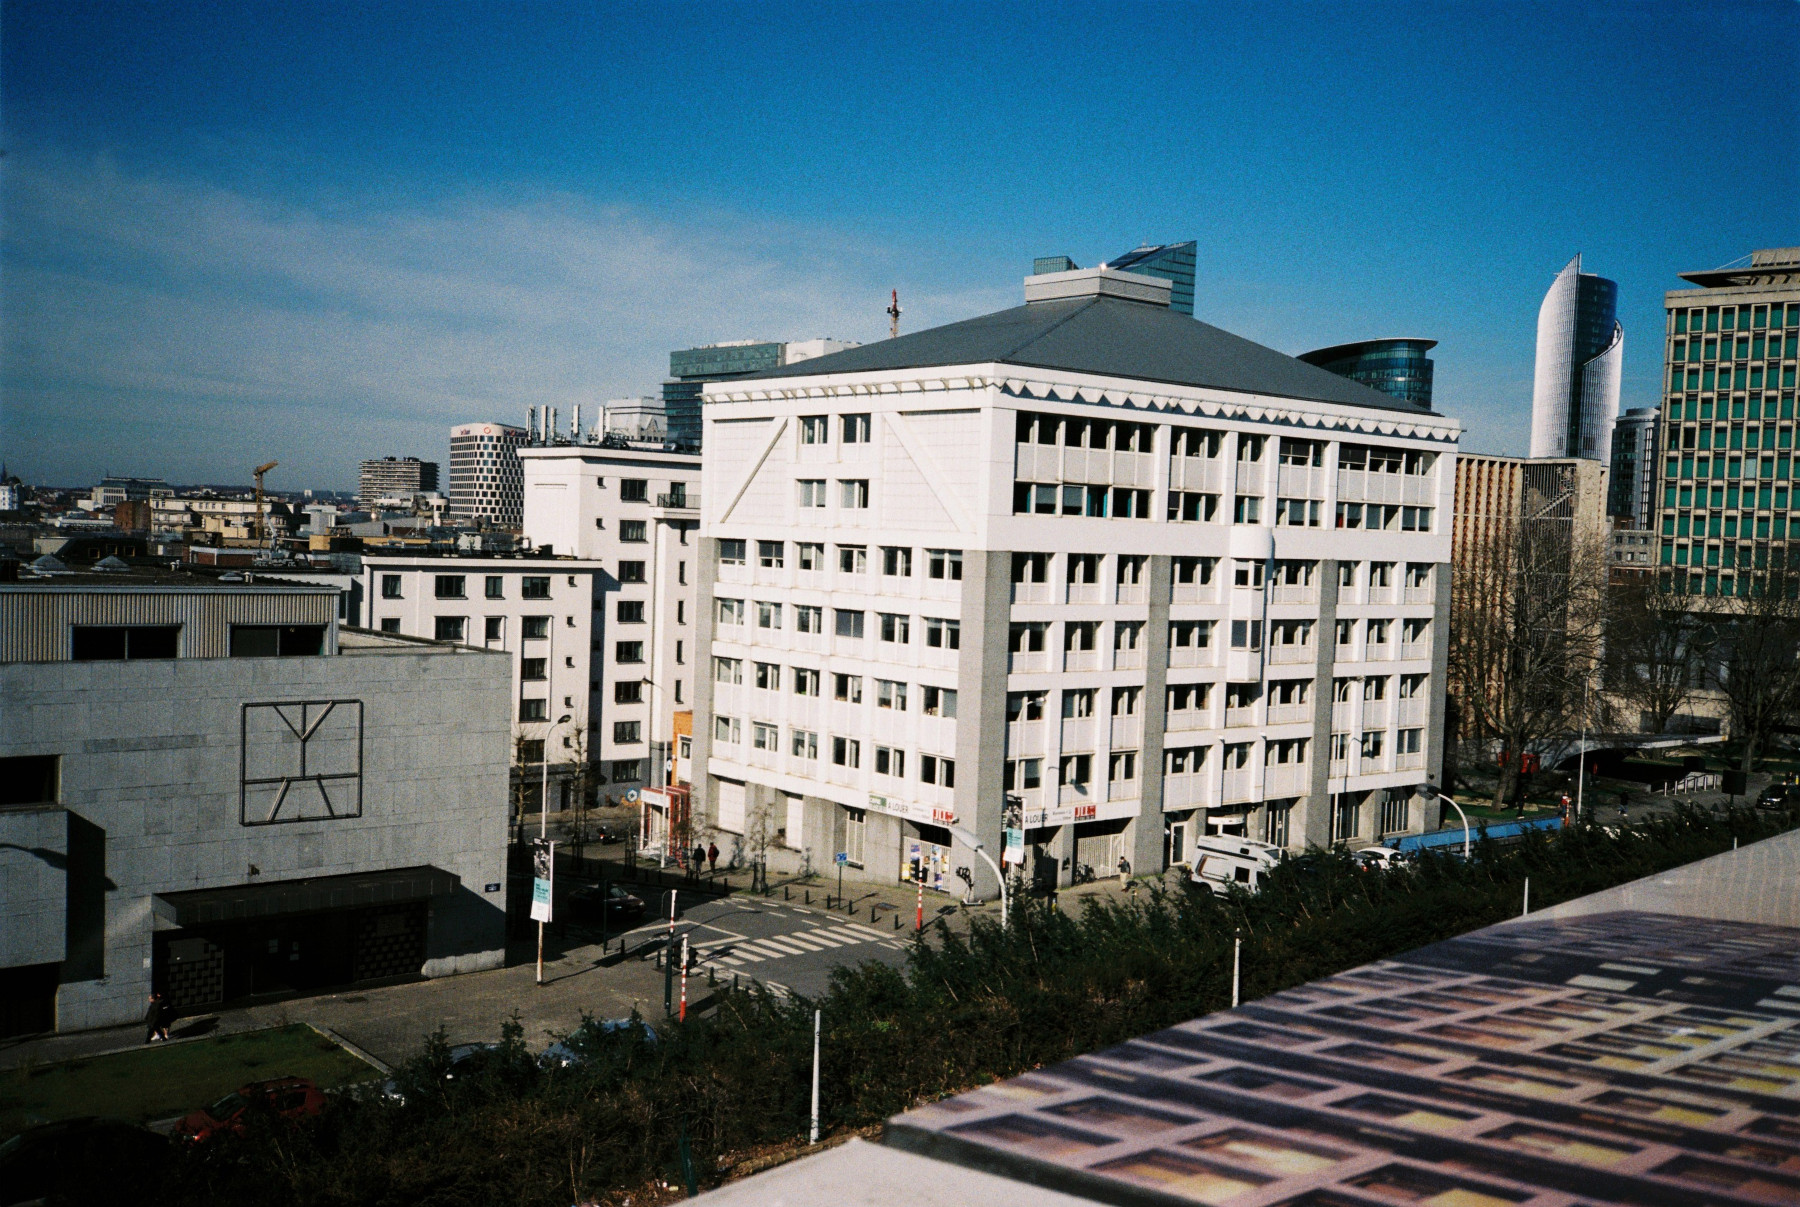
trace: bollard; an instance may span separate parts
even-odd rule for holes
[[[809,889],[804,892],[804,904],[811,906],[810,891]]]
[[[896,931],[900,929],[900,916],[897,911],[892,917],[893,925],[893,929]]]
[[[844,904],[846,905],[847,915],[853,917],[856,911],[855,903],[852,901],[848,901]]]
[[[791,900],[789,886],[784,884],[783,891],[784,901]]]

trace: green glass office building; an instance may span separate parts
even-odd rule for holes
[[[1663,454],[1660,473],[1659,554],[1663,583],[1693,593],[1727,596],[1759,591],[1773,573],[1785,575],[1789,592],[1800,580],[1800,457],[1795,448],[1796,362],[1800,355],[1800,247],[1761,250],[1725,268],[1679,274],[1696,287],[1666,293]]]

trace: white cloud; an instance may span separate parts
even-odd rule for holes
[[[529,404],[569,407],[658,389],[671,349],[722,338],[881,338],[888,288],[900,285],[910,330],[1011,304],[1010,290],[930,294],[895,276],[902,255],[824,230],[804,230],[730,214],[660,215],[565,194],[468,195],[446,202],[308,205],[197,180],[123,170],[108,160],[53,155],[10,157],[6,187],[3,455],[31,480],[80,483],[106,470],[198,481],[238,480],[255,461],[280,457],[282,484],[350,487],[358,458],[390,453],[442,457],[451,423],[490,418],[522,423]]]

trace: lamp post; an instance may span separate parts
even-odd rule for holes
[[[1009,917],[1009,905],[1005,879],[996,863],[985,851],[985,844],[972,832],[959,826],[948,826],[951,835],[975,852],[990,868],[996,876],[999,886],[1001,906],[1001,921],[1003,930],[1008,927]]]
[[[1440,791],[1436,785],[1425,784],[1426,791],[1454,808],[1461,819],[1464,833],[1464,841],[1463,852],[1465,860],[1471,857],[1471,844],[1470,829],[1467,817],[1462,808],[1454,799]]]
[[[556,727],[570,721],[572,714],[564,714],[548,727],[544,741],[540,795],[540,844],[547,841],[547,816],[548,810],[547,779],[550,751],[550,742]],[[536,983],[540,986],[544,984],[543,975],[545,928],[546,922],[540,917],[538,924],[536,969]]]

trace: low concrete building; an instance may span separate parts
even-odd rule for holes
[[[381,979],[442,975],[498,966],[503,960],[507,773],[511,686],[509,659],[477,649],[339,628],[335,588],[177,573],[124,571],[29,576],[0,584],[0,1033],[82,1029],[136,1021],[154,987],[188,1010],[237,999]]]

